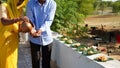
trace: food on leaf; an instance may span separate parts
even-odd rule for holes
[[[78,47],[79,45],[80,47],[80,43],[75,43],[74,45]]]
[[[85,47],[81,47],[80,50],[81,51],[87,50],[87,48]]]
[[[71,43],[71,47],[76,48],[78,48],[81,44],[77,42],[72,44]]]
[[[64,36],[58,38],[62,41],[64,41],[68,40],[68,38]]]
[[[97,61],[106,62],[108,60],[107,56],[101,55],[103,56],[96,57],[95,60]]]
[[[94,54],[95,53],[91,50],[86,53],[90,55]]]
[[[69,40],[66,40],[65,43],[70,44],[74,43],[73,42],[70,38]]]

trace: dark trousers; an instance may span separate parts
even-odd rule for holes
[[[40,45],[30,42],[31,50],[32,64],[32,68],[40,68],[40,58],[42,55],[42,68],[50,68],[51,52],[52,48],[52,43],[48,45],[44,46]],[[40,49],[41,47],[41,51]]]

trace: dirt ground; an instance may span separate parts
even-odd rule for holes
[[[119,30],[120,28],[120,15],[115,16],[117,15],[101,15],[99,16],[90,16],[85,19],[85,24],[88,24],[89,27],[93,27],[93,26],[101,28],[101,26],[105,27],[106,29],[106,26],[108,30],[109,28],[112,29],[111,27],[116,28]],[[110,53],[109,53],[109,56],[113,57],[115,59],[120,60],[120,47],[119,49],[120,44],[119,44],[114,41],[114,43],[105,44],[101,44],[101,47],[105,47],[109,45],[114,46],[113,48],[112,46],[112,49]],[[106,54],[108,54],[107,52],[103,52]],[[116,47],[115,46],[115,45],[119,47],[118,48]],[[110,48],[109,47],[109,49],[110,49]]]
[[[102,15],[98,16],[89,16],[85,19],[85,23],[89,25],[90,26],[101,26],[102,23],[102,25],[111,26],[120,26],[120,15]]]

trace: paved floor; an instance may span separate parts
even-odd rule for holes
[[[26,43],[21,43],[19,44],[19,48],[18,61],[18,68],[32,68],[31,61],[30,47],[29,43],[28,42]],[[53,60],[52,62],[51,60],[51,68],[58,68]],[[42,68],[42,65],[40,63],[40,68]]]
[[[20,43],[19,49],[18,60],[18,68],[32,68],[31,65],[31,61],[30,48],[28,43]]]

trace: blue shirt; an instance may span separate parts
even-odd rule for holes
[[[53,0],[46,0],[46,2],[42,5],[37,1],[39,0],[33,0],[35,1],[32,0],[28,2],[27,6],[26,13],[28,17],[35,27],[33,27],[37,30],[41,29],[42,31],[42,33],[40,37],[36,38],[33,38],[30,34],[29,36],[29,40],[34,43],[36,44],[43,45],[47,45],[51,43],[52,42],[53,42],[52,34],[51,31],[50,27],[53,21],[55,15],[56,7],[56,2]]]

